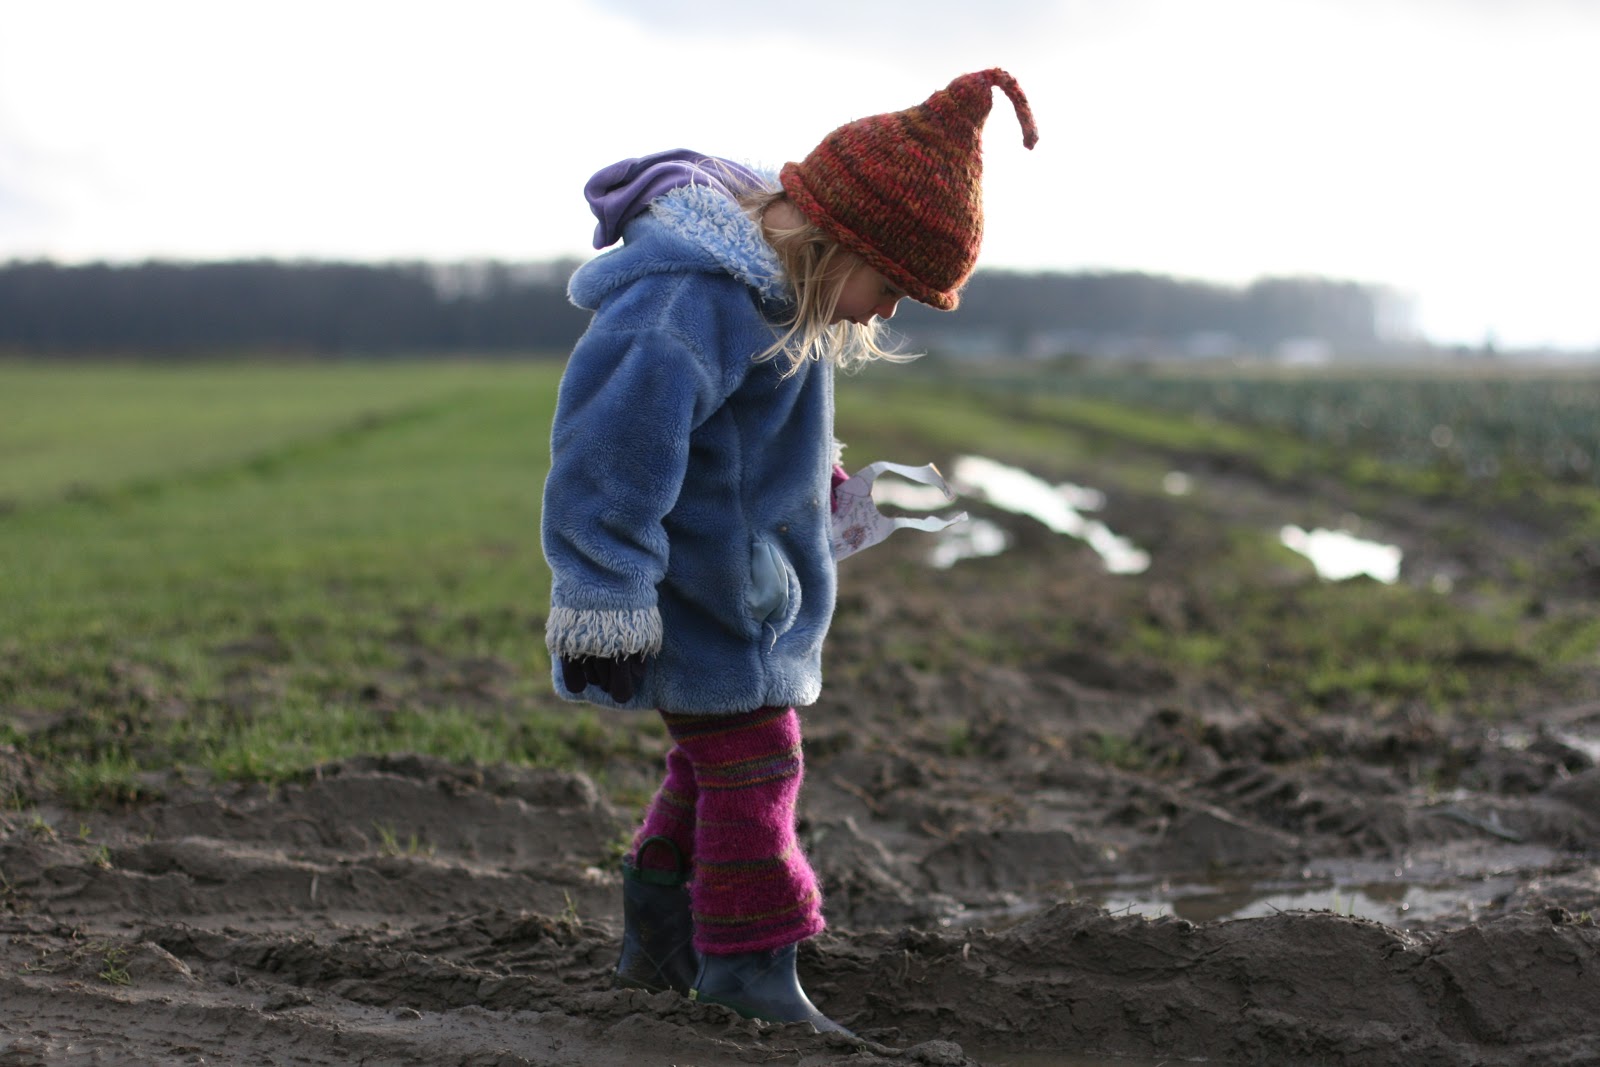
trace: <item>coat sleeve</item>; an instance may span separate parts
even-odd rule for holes
[[[553,428],[551,465],[543,497],[542,543],[552,574],[552,604],[546,627],[546,642],[552,657],[613,657],[659,651],[663,637],[656,590],[667,570],[668,546],[662,521],[676,502],[684,481],[692,430],[723,402],[722,376],[711,360],[668,331],[657,329],[606,330],[597,321],[575,347],[561,384]]]

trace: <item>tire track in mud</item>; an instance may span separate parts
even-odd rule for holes
[[[743,1020],[721,1007],[692,1004],[678,995],[607,989],[617,946],[613,929],[530,914],[500,914],[449,921],[415,935],[354,928],[314,935],[203,931],[181,924],[146,927],[130,938],[84,937],[82,929],[26,920],[0,924],[8,964],[28,945],[40,946],[17,977],[0,977],[6,1012],[0,1019],[0,1064],[88,1062],[277,1063],[290,1049],[295,1063],[619,1065],[679,1060],[704,1064],[837,1062],[835,1055],[866,1066],[889,1063],[955,1067],[970,1063],[953,1045],[937,1041],[902,1049]],[[128,973],[127,985],[97,985],[89,979],[110,953]],[[492,955],[499,969],[418,950],[424,944],[448,944],[447,952]]]
[[[584,776],[561,772],[512,778],[506,796],[485,791],[483,776],[435,761],[403,757],[353,761],[324,768],[310,780],[273,789],[244,786],[213,793],[199,791],[135,809],[122,819],[90,816],[78,840],[54,834],[12,835],[0,842],[0,868],[13,892],[57,917],[94,918],[128,913],[265,921],[308,913],[425,915],[465,909],[534,908],[558,914],[563,908],[597,904],[613,895],[597,867],[625,825]]]
[[[354,1063],[417,1064],[493,1067],[611,1064],[618,1044],[638,1048],[641,1032],[649,1033],[661,1051],[700,1052],[725,1043],[630,1014],[617,1023],[556,1012],[502,1012],[476,1007],[446,1013],[369,1007],[341,996],[274,992],[252,977],[239,977],[234,987],[126,992],[81,985],[65,994],[25,980],[0,978],[8,1013],[27,1022],[0,1025],[0,1064],[74,1063],[263,1064],[286,1062],[333,1067]]]

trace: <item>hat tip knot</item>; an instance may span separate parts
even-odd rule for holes
[[[1033,149],[1038,139],[1037,129],[1031,106],[1016,80],[1009,72],[997,67],[980,73],[987,87],[999,87],[1012,102],[1023,133],[1023,145],[1029,150]]]
[[[958,107],[968,121],[980,126],[991,109],[991,89],[1000,88],[1011,101],[1022,129],[1024,147],[1031,150],[1037,142],[1038,134],[1031,106],[1014,77],[1003,69],[996,67],[963,75],[956,78],[944,92],[959,101]]]

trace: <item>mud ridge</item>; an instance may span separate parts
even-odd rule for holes
[[[1126,1056],[1160,1056],[1178,1048],[1203,1048],[1223,1062],[1522,1065],[1590,1062],[1600,1054],[1600,1034],[1592,1030],[1600,992],[1591,979],[1600,963],[1600,928],[1565,911],[1515,916],[1437,936],[1409,935],[1370,921],[1327,914],[1294,914],[1198,925],[1181,920],[1110,916],[1098,908],[1063,904],[1000,934],[879,936],[838,948],[839,962],[829,970],[840,993],[912,1024],[957,1041],[992,1044],[1003,1034],[1028,1047],[1090,1047]]]

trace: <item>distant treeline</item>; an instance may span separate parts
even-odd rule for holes
[[[1141,339],[1170,346],[1214,344],[1270,353],[1285,342],[1315,338],[1340,351],[1367,351],[1379,348],[1410,332],[1410,314],[1396,293],[1384,287],[1313,277],[1265,278],[1241,287],[1133,272],[1064,274],[979,271],[964,290],[960,313],[964,328],[1003,331],[1006,345],[1016,351],[1052,342],[1070,348],[1074,339]],[[912,305],[895,325],[921,337],[940,313]]]
[[[310,262],[248,261],[195,264],[161,263],[71,266],[26,261],[0,266],[0,349],[56,354],[140,353],[194,355],[234,352],[328,355],[373,355],[448,352],[521,352],[569,348],[590,317],[567,302],[564,283],[574,264],[437,266],[425,264],[347,264]]]
[[[180,355],[277,352],[312,355],[378,355],[449,352],[493,353],[561,352],[573,345],[589,318],[567,302],[564,283],[576,263],[454,265],[244,261],[240,262],[65,266],[41,261],[0,264],[0,351],[62,355],[126,353]],[[986,346],[1018,352],[1094,348],[1094,338],[1135,337],[1174,348],[1200,337],[1265,351],[1290,339],[1317,338],[1342,351],[1378,348],[1394,315],[1392,294],[1379,287],[1313,278],[1268,279],[1240,288],[1134,273],[1063,274],[981,271],[970,281],[959,312],[951,317],[908,305],[894,324],[918,346],[938,351],[943,340],[987,338]]]

